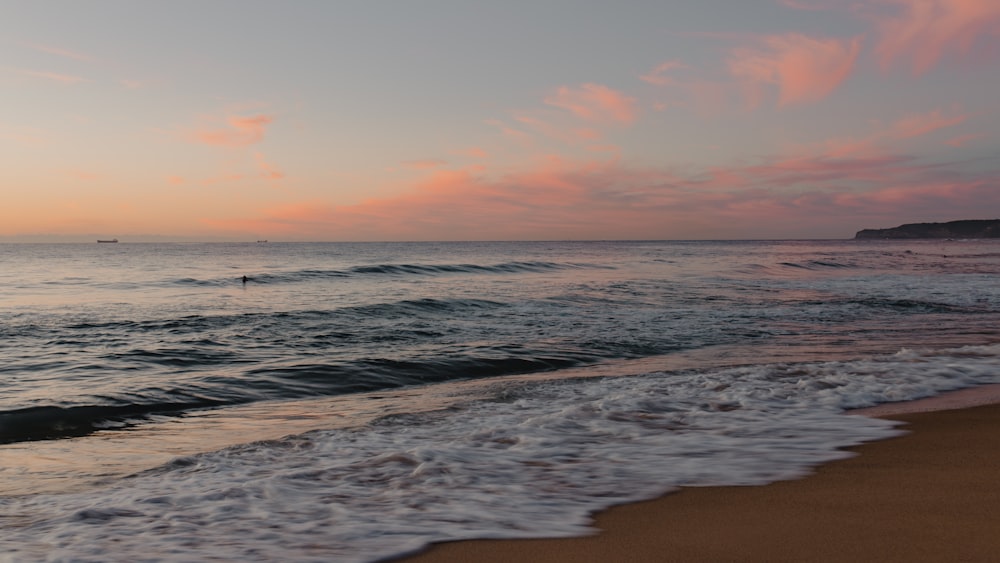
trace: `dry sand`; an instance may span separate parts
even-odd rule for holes
[[[1000,403],[945,411],[879,415],[907,422],[908,435],[851,448],[857,456],[818,467],[813,476],[764,486],[687,488],[651,501],[613,507],[595,515],[596,535],[580,538],[532,540],[473,540],[439,544],[405,561],[420,562],[562,562],[835,561],[951,561],[1000,562]]]

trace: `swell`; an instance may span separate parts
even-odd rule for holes
[[[991,314],[996,312],[986,305],[972,306],[916,299],[871,297],[859,297],[857,298],[846,298],[836,302],[816,303],[825,305],[858,306],[870,309],[890,311],[910,315],[935,314],[941,313],[966,315]]]
[[[424,264],[390,263],[356,266],[344,269],[305,269],[276,273],[262,273],[248,276],[248,282],[266,284],[299,283],[308,281],[379,277],[466,275],[537,273],[541,272],[574,269],[607,269],[608,266],[580,263],[563,263],[539,261],[514,261],[489,265],[469,264]],[[220,286],[241,282],[241,277],[209,279],[184,278],[168,280],[167,285]]]
[[[175,334],[194,333],[233,327],[251,327],[272,321],[291,323],[314,321],[331,321],[337,319],[368,319],[404,316],[418,314],[429,314],[452,315],[505,307],[505,303],[483,299],[444,299],[422,298],[338,308],[282,312],[244,313],[229,315],[191,315],[175,318],[138,321],[128,320],[117,320],[100,322],[82,321],[69,324],[66,328],[73,331],[88,331],[99,330],[138,333],[163,332]],[[38,325],[25,325],[21,331],[42,330]]]
[[[481,349],[451,356],[413,359],[371,358],[342,363],[302,363],[256,368],[247,372],[252,378],[251,386],[288,398],[297,398],[314,395],[331,395],[382,390],[407,386],[464,379],[474,379],[548,371],[593,363],[597,357],[590,355],[535,351],[529,349],[517,350],[512,347],[496,347],[491,349]]]
[[[515,304],[483,299],[444,299],[422,298],[319,310],[203,315],[141,320],[91,320],[76,316],[27,319],[4,327],[21,352],[0,368],[13,393],[0,402],[0,443],[82,436],[99,430],[129,428],[157,415],[180,416],[192,410],[262,401],[337,395],[456,380],[538,372],[588,364],[635,350],[596,349],[589,351],[558,338],[528,346],[501,343],[521,340],[505,332],[511,316],[537,314],[536,309],[524,314]]]
[[[222,402],[203,399],[184,402],[175,402],[124,404],[61,406],[39,406],[0,412],[0,444],[6,444],[27,441],[68,438],[84,436],[103,429],[128,427],[151,415],[158,414],[174,414],[191,409],[221,406]]]
[[[457,264],[387,263],[355,266],[341,269],[306,268],[284,272],[265,272],[248,274],[247,283],[270,284],[298,283],[321,280],[356,279],[383,277],[463,275],[503,275],[579,269],[610,269],[610,266],[585,263],[534,261],[511,261],[485,265],[469,263]],[[41,286],[69,286],[92,287],[114,290],[139,290],[147,283],[139,280],[110,282],[81,277],[66,277],[40,282]],[[155,287],[198,287],[205,288],[230,286],[242,282],[242,273],[237,276],[202,278],[191,277],[167,278],[152,282]]]
[[[120,394],[77,398],[82,404],[46,405],[0,411],[0,444],[28,441],[77,437],[103,430],[126,429],[157,415],[180,416],[192,410],[235,405],[266,400],[285,400],[382,390],[462,379],[474,379],[554,370],[592,363],[599,358],[591,355],[540,351],[509,346],[472,349],[443,357],[401,359],[371,358],[348,361],[280,362],[228,374],[209,374],[191,378],[174,388],[153,387]]]
[[[439,265],[399,264],[389,264],[353,267],[349,271],[354,274],[391,274],[395,275],[404,274],[428,275],[458,273],[508,273],[535,272],[573,268],[580,268],[580,265],[535,261],[530,262],[509,262],[487,266],[471,264]]]
[[[376,301],[346,307],[334,298],[275,302],[267,312],[248,311],[236,304],[225,313],[216,288],[241,282],[214,268],[190,278],[179,275],[157,281],[185,299],[201,299],[198,309],[178,307],[175,317],[166,309],[155,310],[162,318],[148,318],[148,309],[128,308],[104,312],[77,308],[70,314],[23,315],[0,325],[0,338],[13,348],[0,372],[5,384],[22,377],[24,396],[0,402],[0,442],[66,438],[105,429],[128,428],[158,415],[182,416],[192,410],[262,401],[336,395],[463,379],[543,372],[622,358],[637,358],[715,345],[763,341],[777,334],[808,337],[852,330],[854,321],[872,319],[908,330],[924,319],[997,312],[996,300],[979,304],[956,293],[874,287],[859,293],[846,275],[918,259],[904,253],[872,260],[814,252],[807,257],[782,255],[783,263],[745,264],[755,283],[734,285],[709,275],[646,278],[612,283],[578,270],[612,267],[574,262],[514,261],[479,264],[450,264],[416,258],[398,264],[381,257],[369,265],[327,269],[289,266],[289,271],[249,272],[248,284],[275,284],[262,297],[298,294],[297,284],[336,285],[337,280],[357,280],[357,287],[392,286],[395,281],[441,277],[465,294],[497,299],[414,298],[398,300],[370,291],[363,296]],[[802,286],[801,278],[834,279],[852,291],[818,291],[813,285],[798,298],[759,278],[777,272],[784,287]],[[511,291],[533,273],[561,271],[564,286],[553,292]],[[992,316],[962,316],[963,330],[987,325]],[[885,293],[893,298],[867,297],[863,293]],[[293,308],[301,304],[308,309],[274,311],[280,307]],[[964,306],[936,301],[966,302]]]
[[[852,263],[845,263],[829,260],[814,260],[799,262],[781,262],[780,266],[788,268],[807,270],[838,269],[856,268],[858,266]]]

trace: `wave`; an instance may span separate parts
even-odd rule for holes
[[[992,313],[993,311],[983,307],[974,307],[938,302],[913,299],[903,299],[870,297],[868,298],[854,298],[846,300],[846,303],[855,304],[877,309],[886,309],[909,313],[956,313],[967,314]]]
[[[853,264],[846,264],[837,262],[820,260],[809,260],[801,263],[791,262],[781,262],[780,265],[785,267],[792,268],[809,270],[830,269],[843,269],[857,267]]]
[[[296,311],[210,315],[190,315],[174,318],[136,321],[132,320],[116,320],[100,322],[85,321],[68,324],[62,329],[49,329],[30,324],[6,328],[10,336],[38,336],[48,329],[54,334],[61,334],[65,330],[72,331],[80,336],[106,336],[110,333],[118,332],[130,334],[167,333],[176,335],[189,333],[200,334],[208,330],[219,330],[236,327],[248,328],[275,323],[298,325],[311,322],[340,320],[353,325],[366,320],[393,319],[402,316],[424,315],[429,316],[450,316],[507,307],[507,303],[484,299],[446,299],[422,298],[325,309],[312,309]],[[202,339],[203,344],[220,344],[209,339]]]
[[[462,275],[502,274],[533,273],[548,271],[574,269],[610,269],[609,266],[581,263],[562,263],[538,261],[524,261],[522,262],[508,262],[490,265],[468,264],[376,264],[352,267],[345,269],[303,269],[290,272],[250,274],[247,281],[251,283],[267,284],[292,283],[330,279],[342,279],[377,276],[433,276],[457,274]],[[197,286],[225,286],[243,282],[241,277],[231,277],[208,279],[186,278],[166,280],[165,285]]]
[[[590,514],[609,506],[659,496],[680,486],[746,486],[802,477],[818,464],[850,456],[847,447],[900,434],[897,423],[885,419],[842,415],[842,409],[928,396],[945,390],[997,382],[997,345],[927,354],[907,350],[890,356],[848,361],[764,364],[498,386],[485,400],[461,400],[431,412],[401,410],[368,424],[322,429],[190,455],[120,478],[106,479],[96,488],[55,495],[16,495],[2,499],[9,522],[0,538],[0,549],[19,560],[54,560],[68,555],[89,560],[133,561],[157,552],[166,561],[203,560],[206,546],[220,559],[261,561],[292,560],[382,561],[436,542],[473,537],[518,538],[592,534]]]
[[[27,441],[67,438],[84,436],[103,429],[120,428],[131,426],[143,419],[156,414],[177,414],[184,411],[215,406],[221,406],[224,402],[205,399],[192,399],[187,402],[173,402],[140,404],[56,406],[40,406],[0,412],[0,444],[6,444]]]
[[[292,394],[294,399],[304,395],[325,394],[330,395],[381,390],[421,384],[541,372],[578,366],[595,362],[595,356],[550,354],[534,356],[501,353],[491,357],[483,354],[490,351],[478,351],[439,359],[394,359],[380,358],[366,359],[340,364],[306,363],[275,367],[257,368],[246,373],[262,385],[271,385],[283,395]]]
[[[393,264],[354,267],[349,271],[353,273],[368,274],[409,274],[428,275],[454,273],[506,273],[537,272],[542,271],[584,267],[580,265],[540,262],[510,262],[487,266],[471,264],[439,265]]]
[[[236,405],[267,400],[287,400],[375,391],[433,383],[542,372],[590,364],[601,358],[583,353],[539,351],[511,345],[473,348],[436,354],[432,357],[407,359],[365,358],[346,361],[278,362],[242,371],[191,373],[176,379],[171,388],[152,387],[102,396],[79,397],[75,400],[83,404],[46,405],[0,411],[0,444],[27,441],[79,437],[103,430],[127,429],[158,415],[182,415],[188,411]],[[136,350],[126,353],[125,357],[177,368],[205,368],[179,352]]]

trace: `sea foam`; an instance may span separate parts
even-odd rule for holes
[[[838,362],[788,363],[654,373],[634,376],[492,383],[486,399],[461,401],[431,412],[394,414],[358,427],[321,430],[179,458],[161,466],[83,492],[17,496],[0,499],[1,549],[10,561],[145,561],[215,560],[369,561],[417,549],[430,542],[479,537],[548,537],[590,534],[589,514],[610,505],[656,496],[680,486],[755,485],[802,476],[819,463],[851,455],[842,448],[901,433],[895,422],[844,414],[843,409],[916,398],[958,388],[1000,381],[1000,344],[941,351],[905,350],[890,356]]]

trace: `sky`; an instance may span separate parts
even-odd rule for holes
[[[0,241],[257,241],[725,239],[843,239],[862,229],[918,222],[1000,218],[1000,0],[540,0],[507,2],[467,0],[232,0],[0,1]]]

